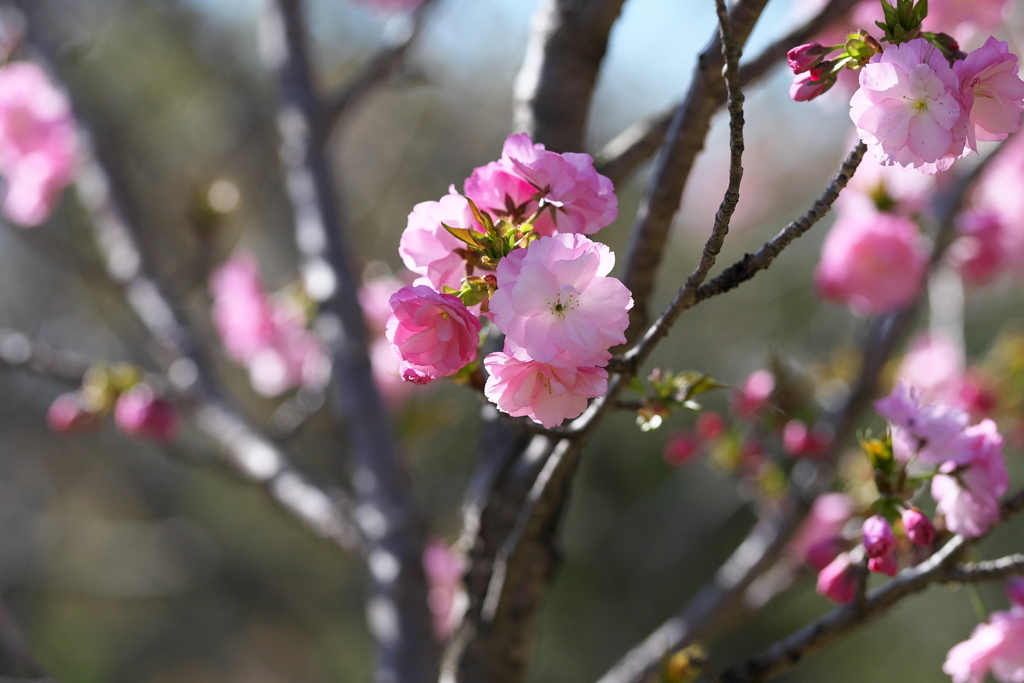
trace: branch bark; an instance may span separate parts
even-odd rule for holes
[[[281,140],[280,157],[294,216],[294,225],[306,290],[319,307],[318,328],[331,352],[336,389],[348,439],[356,504],[355,519],[366,541],[372,586],[368,604],[369,624],[380,648],[376,679],[381,683],[424,683],[437,677],[438,657],[427,600],[427,585],[422,563],[427,523],[413,492],[410,476],[397,451],[394,428],[372,378],[363,313],[357,298],[358,287],[349,240],[351,230],[339,196],[338,183],[326,154],[330,126],[325,125],[325,105],[317,92],[307,38],[303,6],[301,0],[272,0],[268,6],[263,33],[268,64],[277,74],[280,92],[278,127]]]

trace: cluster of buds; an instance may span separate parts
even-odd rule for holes
[[[174,437],[180,420],[177,408],[144,379],[138,367],[126,362],[113,365],[98,365],[91,368],[84,375],[82,384],[77,390],[61,395],[51,404],[47,416],[47,423],[54,432],[67,435],[86,433],[98,430],[105,417],[113,413],[115,423],[122,432],[131,437],[165,442]]]
[[[796,76],[790,90],[790,96],[796,101],[809,101],[825,93],[836,83],[839,73],[848,68],[853,69],[859,68],[866,64],[872,56],[881,52],[882,48],[878,41],[865,31],[861,30],[848,35],[847,40],[844,44],[826,47],[818,43],[805,44],[791,49],[787,55],[788,64]]]

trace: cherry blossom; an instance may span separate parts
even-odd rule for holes
[[[948,169],[954,160],[962,155],[967,135],[967,113],[959,103],[960,81],[940,51],[921,37],[901,44],[888,46],[881,54],[875,55],[861,71],[859,79],[860,87],[852,97],[850,115],[861,138],[873,152],[880,163],[914,167],[928,174]]]
[[[424,384],[441,377],[453,375],[476,358],[481,326],[479,319],[469,311],[458,297],[437,292],[423,285],[403,287],[390,300],[392,315],[387,325],[386,335],[393,352],[401,359],[400,368],[404,380],[418,384]]]
[[[490,310],[499,329],[503,331],[514,348],[523,348],[532,360],[546,362],[563,353],[568,353],[581,365],[604,365],[610,357],[609,347],[625,342],[624,334],[632,301],[629,291],[619,280],[607,276],[614,264],[614,255],[606,246],[592,241],[583,235],[561,234],[551,237],[542,237],[525,249],[516,250],[500,261],[497,270],[498,289],[490,299]]]
[[[1024,82],[1018,77],[1018,57],[1010,52],[1006,43],[989,36],[985,44],[954,64],[953,69],[960,82],[961,103],[965,111],[969,112],[969,124],[967,128],[967,147],[977,151],[977,141],[995,141],[1007,139],[1008,134],[1020,130],[1022,109],[1024,105]]]
[[[466,198],[457,194],[447,194],[438,201],[430,201],[417,204],[409,215],[407,226],[400,239],[399,252],[407,268],[420,276],[413,284],[427,285],[439,292],[445,287],[459,289],[466,270],[464,257],[455,251],[466,245],[445,229],[444,224],[451,228],[473,230],[483,233],[485,229],[476,222]]]
[[[915,224],[906,218],[889,214],[867,214],[860,215],[844,215],[838,220],[829,233],[823,245],[821,259],[815,271],[815,282],[819,295],[826,299],[846,304],[855,314],[862,316],[884,313],[911,303],[920,289],[927,261],[926,248]]]
[[[521,350],[511,353],[505,352],[491,353],[483,361],[489,374],[484,395],[502,411],[516,417],[526,416],[547,428],[555,427],[567,419],[578,417],[587,407],[588,399],[603,395],[607,389],[607,372],[604,368],[578,366],[573,358],[563,354],[544,362],[532,359]]]
[[[937,511],[944,515],[947,528],[956,533],[969,537],[979,536],[987,532],[990,527],[1000,519],[999,498],[1008,491],[1009,481],[1002,449],[1003,440],[992,420],[986,419],[977,425],[967,428],[959,441],[968,456],[966,463],[959,463],[952,460],[944,463],[932,481],[931,492],[937,503]]]
[[[127,435],[164,442],[168,441],[175,435],[180,419],[180,414],[172,403],[156,394],[148,384],[140,383],[119,396],[114,407],[115,422],[120,430]]]
[[[973,458],[967,443],[959,437],[968,425],[969,417],[964,411],[944,403],[922,403],[920,391],[905,381],[899,381],[889,396],[874,402],[875,410],[888,420],[891,430],[895,457],[902,462],[908,462],[916,456],[923,464],[940,465],[951,460],[964,465]]]
[[[954,646],[949,652],[942,670],[953,678],[954,683],[984,683],[988,673],[1002,683],[1019,683],[1024,680],[1024,607],[1016,605],[1007,611],[998,611],[991,614],[988,620],[975,628],[969,639]]]
[[[579,233],[592,234],[614,221],[618,214],[617,201],[612,182],[594,169],[592,156],[582,153],[570,153],[560,154],[546,150],[544,145],[532,142],[528,135],[523,133],[509,136],[504,145],[500,164],[526,181],[535,189],[537,198],[543,201],[544,209],[533,224],[539,234],[549,236],[557,233]]]
[[[76,142],[74,123],[67,98],[53,87],[44,71],[31,62],[15,62],[0,68],[0,171],[7,183],[3,204],[4,213],[14,222],[27,226],[39,225],[49,216],[58,198],[60,190],[71,180],[75,160]]]

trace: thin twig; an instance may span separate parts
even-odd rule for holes
[[[630,312],[630,324],[625,335],[629,343],[634,342],[647,326],[649,302],[673,218],[679,210],[681,198],[697,155],[703,149],[713,115],[726,97],[726,86],[720,74],[724,61],[717,29],[710,45],[701,53],[686,97],[675,113],[667,139],[659,154],[655,169],[644,195],[626,247],[622,280],[632,293],[634,305]],[[744,45],[766,4],[766,0],[740,0],[731,7],[730,18],[734,40],[739,48]]]
[[[387,43],[361,67],[359,73],[338,92],[332,96],[328,96],[323,107],[324,126],[329,129],[337,125],[342,118],[351,111],[371,93],[404,65],[408,52],[421,34],[427,18],[436,0],[425,0],[407,15],[394,17],[387,27],[386,36]]]
[[[926,561],[914,567],[902,571],[897,577],[865,596],[862,602],[838,607],[761,652],[725,670],[718,679],[724,683],[754,683],[774,676],[796,665],[805,657],[818,651],[847,633],[882,615],[907,596],[920,592],[932,584],[954,581],[984,581],[1024,573],[1024,556],[1014,555],[992,561],[962,565],[956,564],[956,560],[967,546],[979,540],[956,536]],[[1021,509],[1003,505],[1003,522]],[[1010,500],[1024,496],[1023,489]]]
[[[652,115],[632,125],[605,145],[595,158],[595,164],[599,172],[608,177],[617,185],[646,160],[653,156],[664,141],[675,113],[680,105],[676,105],[667,111]],[[740,67],[739,72],[740,85],[746,88],[764,77],[786,54],[788,50],[811,39],[829,25],[841,19],[859,0],[831,0],[817,14],[801,26],[770,44],[751,60]],[[718,102],[718,107],[726,103],[723,92]]]

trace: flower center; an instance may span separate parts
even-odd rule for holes
[[[548,304],[552,314],[560,318],[564,318],[566,314],[579,306],[579,293],[571,286],[567,285],[562,287],[556,299]]]

